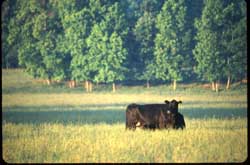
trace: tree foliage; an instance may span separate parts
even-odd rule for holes
[[[165,2],[160,13],[158,14],[157,19],[156,26],[159,32],[156,34],[155,43],[155,52],[154,52],[156,64],[156,77],[163,80],[180,81],[183,79],[183,75],[182,68],[184,63],[185,57],[187,52],[185,51],[187,42],[188,41],[186,38],[188,35],[189,31],[186,31],[186,19],[185,21],[186,13],[186,8],[184,5],[184,0],[174,1],[169,0]]]
[[[205,3],[201,18],[196,20],[195,25],[198,31],[196,37],[197,43],[193,52],[195,58],[197,62],[196,71],[204,80],[213,81],[221,81],[225,77],[231,75],[235,76],[244,70],[246,63],[242,62],[246,57],[246,46],[245,48],[246,40],[246,24],[245,13],[244,9],[239,7],[241,4],[242,8],[244,6],[243,2],[239,3],[235,3],[235,1],[206,0]],[[237,10],[236,8],[237,5],[239,5]],[[238,49],[243,48],[240,50]]]
[[[227,77],[231,77],[231,79],[235,79],[236,80],[243,77],[246,77],[246,70],[247,62],[246,64],[247,58],[247,54],[246,49],[247,51],[246,31],[247,33],[246,24],[246,16],[245,1],[237,2],[230,0],[232,1],[226,1],[225,6],[223,12],[224,13],[223,24],[223,39],[222,44],[224,52],[224,56],[222,56],[226,59],[226,63],[224,67],[224,72],[223,76]]]
[[[21,67],[34,77],[52,80],[72,80],[77,82],[88,81],[99,83],[112,83],[124,81],[126,82],[142,80],[149,82],[154,81],[173,82],[198,80],[214,82],[237,81],[246,77],[247,68],[246,41],[246,2],[242,0],[238,1],[230,0],[86,0],[82,1],[78,0],[6,0],[2,5],[2,68]]]

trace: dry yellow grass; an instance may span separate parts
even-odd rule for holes
[[[91,105],[96,104],[94,105],[111,104],[119,104],[142,103],[164,103],[164,100],[170,100],[175,99],[183,101],[183,106],[188,106],[184,104],[187,102],[195,102],[194,105],[197,104],[206,102],[208,104],[212,101],[211,106],[219,106],[216,104],[225,104],[225,102],[230,105],[232,101],[234,105],[235,104],[240,104],[247,101],[246,95],[238,96],[216,96],[212,97],[208,95],[203,95],[205,96],[199,95],[181,96],[164,96],[152,94],[102,94],[98,93],[86,94],[66,94],[68,93],[58,94],[54,93],[50,94],[41,94],[20,93],[16,94],[3,94],[2,107],[15,106],[26,106],[37,105],[35,106],[44,105]]]
[[[247,92],[246,88],[231,91],[221,92],[217,94],[210,91],[205,92],[193,89],[176,92],[170,92],[164,87],[155,87],[149,90],[139,87],[126,87],[120,92],[115,93],[99,92],[88,94],[81,89],[77,89],[72,91],[64,88],[43,86],[32,82],[32,80],[28,75],[24,76],[20,70],[3,70],[2,117],[2,133],[3,159],[9,163],[52,163],[57,162],[62,163],[83,162],[94,163],[105,162],[160,162],[241,162],[245,161],[248,155],[247,150]],[[175,99],[184,101],[179,108],[180,112],[184,115],[186,123],[186,130],[170,130],[144,131],[139,129],[135,131],[125,131],[125,110],[127,105],[131,103],[163,103],[165,99],[170,100]]]
[[[228,121],[221,121],[225,124],[216,128],[210,127],[219,124],[221,120],[189,120],[188,118],[187,123],[192,123],[192,125],[188,124],[187,129],[182,131],[176,131],[172,130],[168,131],[145,131],[141,130],[131,131],[125,131],[123,124],[118,124],[110,125],[106,124],[88,125],[73,125],[51,124],[44,124],[36,126],[28,124],[19,124],[19,125],[8,123],[3,126],[3,156],[4,160],[10,163],[31,162],[41,163],[46,162],[50,163],[53,162],[243,162],[247,157],[247,134],[246,121],[241,119],[235,119]],[[201,124],[207,127],[195,127]]]

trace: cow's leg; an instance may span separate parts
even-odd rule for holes
[[[136,123],[138,122],[132,122],[131,127],[129,127],[133,130],[136,130]]]
[[[126,130],[129,129],[130,129],[130,125],[128,119],[126,119]]]
[[[126,130],[135,130],[136,128],[136,127],[132,125],[128,125],[127,127],[126,125]]]
[[[132,130],[133,129],[134,131],[135,127],[135,123],[134,125],[135,121],[130,119],[126,118],[126,130],[129,130],[127,129]]]

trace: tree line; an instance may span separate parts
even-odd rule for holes
[[[197,81],[206,81],[211,82],[213,89],[217,91],[219,82],[227,82],[227,88],[230,89],[230,82],[246,78],[247,67],[246,26],[246,2],[241,0],[122,0],[5,0],[2,5],[2,68],[22,67],[35,78],[47,79],[49,85],[52,80],[57,81],[68,80],[73,88],[77,82],[85,82],[86,90],[91,91],[92,83],[112,83],[114,91],[116,82],[144,80],[149,88],[150,82],[158,81],[171,82],[175,91],[178,82]]]

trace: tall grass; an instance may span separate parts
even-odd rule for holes
[[[223,120],[187,120],[187,129],[183,131],[180,130],[176,131],[172,130],[168,131],[149,131],[137,130],[134,132],[124,130],[124,124],[115,124],[111,125],[103,123],[91,125],[92,124],[69,124],[65,125],[61,124],[45,124],[38,125],[5,123],[3,129],[3,141],[3,158],[8,162],[91,162],[240,162],[245,160],[247,156],[247,138],[246,121],[241,119]]]
[[[86,93],[81,86],[71,90],[63,85],[58,85],[48,86],[35,81],[20,70],[3,70],[2,83],[3,92],[2,95],[2,132],[3,158],[6,162],[15,163],[90,162],[240,162],[245,161],[248,155],[247,150],[247,90],[246,86],[239,86],[230,91],[222,91],[218,93],[211,92],[210,90],[201,88],[196,85],[180,85],[177,91],[173,92],[171,87],[163,85],[154,87],[147,89],[141,86],[132,87],[120,86],[117,93],[112,93],[107,89],[101,89],[102,86],[96,87],[94,93]],[[129,131],[125,131],[125,110],[127,105],[133,102],[138,103],[162,103],[166,99],[170,100],[175,99],[182,100],[184,104],[180,104],[179,111],[185,116],[186,130],[165,130],[147,131],[143,130]]]

